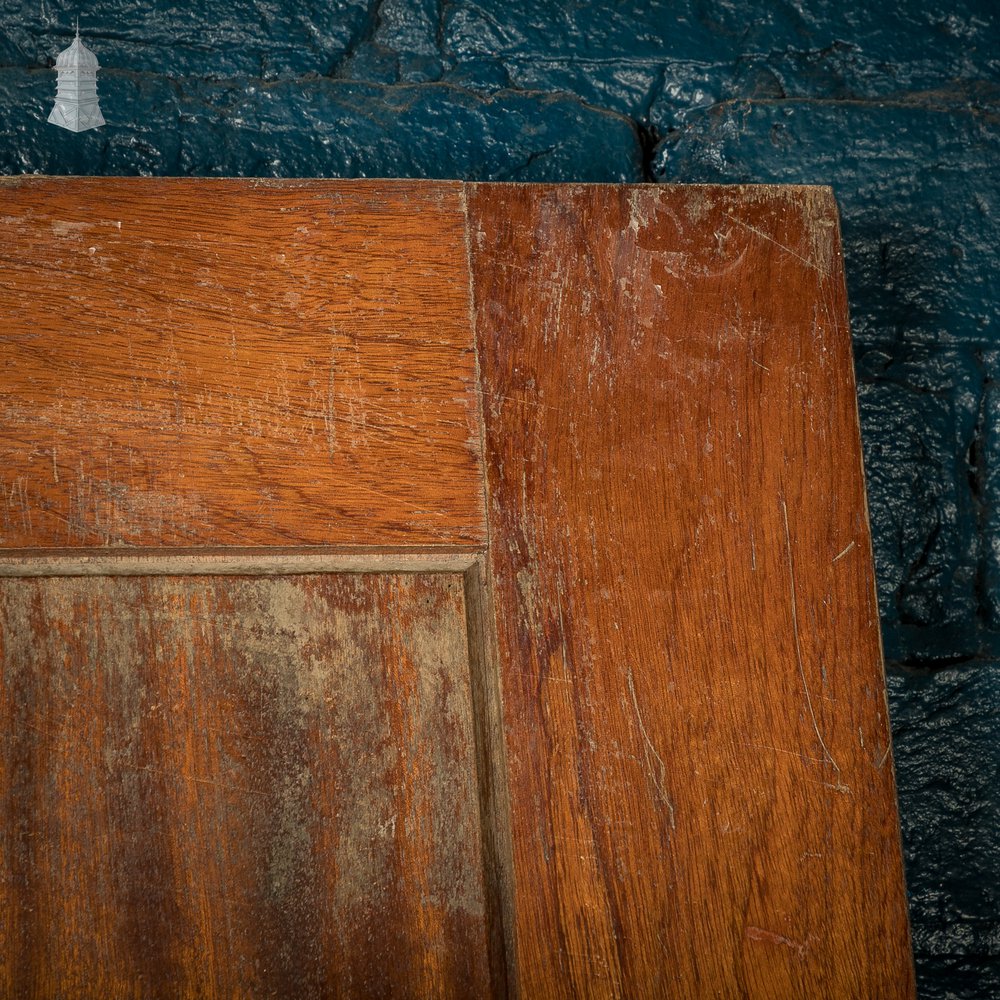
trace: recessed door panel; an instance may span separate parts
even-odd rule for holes
[[[314,574],[283,576],[153,576],[16,578],[0,580],[0,801],[5,822],[0,830],[0,981],[4,995],[77,997],[202,996],[483,996],[490,988],[463,580],[456,574]]]

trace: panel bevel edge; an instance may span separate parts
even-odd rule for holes
[[[473,564],[480,550],[448,547],[403,549],[396,548],[328,547],[283,549],[267,548],[227,548],[172,550],[156,548],[109,551],[105,549],[71,550],[31,549],[6,551],[0,554],[0,577],[179,575],[277,575],[311,573],[420,573],[451,572],[464,573]]]
[[[463,575],[478,791],[489,955],[495,997],[519,998],[516,956],[514,894],[514,876],[511,809],[507,776],[497,640],[487,558],[480,553]]]

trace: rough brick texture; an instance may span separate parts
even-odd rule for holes
[[[822,0],[709,0],[691,3],[422,0],[211,1],[194,6],[100,0],[83,8],[82,34],[104,65],[98,80],[107,127],[77,136],[44,124],[54,91],[53,56],[68,43],[77,7],[60,0],[0,0],[0,172],[456,177],[471,179],[626,181],[777,181],[831,183],[841,204],[860,396],[919,978],[923,997],[985,998],[1000,995],[1000,924],[998,920],[1000,767],[1000,392],[1000,18],[990,0],[878,5]]]

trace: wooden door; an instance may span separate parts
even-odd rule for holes
[[[454,183],[17,178],[0,185],[0,659],[0,796],[0,993],[21,997],[908,997],[913,983],[836,208],[827,189],[472,185]]]

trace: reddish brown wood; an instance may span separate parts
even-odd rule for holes
[[[577,996],[908,997],[913,989],[844,288],[833,198],[823,189],[467,186],[448,183],[24,178],[0,182],[0,719],[0,992],[37,997],[470,995]],[[400,577],[398,570],[464,572],[464,577]]]
[[[834,202],[827,189],[485,186],[470,192],[470,234],[485,423],[489,530],[511,808],[518,972],[525,997],[908,997],[913,983],[844,287]]]
[[[475,383],[461,191],[459,184],[149,179],[22,178],[0,184],[0,427],[0,547],[360,544],[423,548],[436,545],[480,545],[484,539]]]
[[[261,579],[227,576],[12,579],[0,580],[0,816],[0,994],[18,998],[283,997],[301,999],[338,996],[479,997],[490,993],[462,577],[458,576],[316,575]]]

